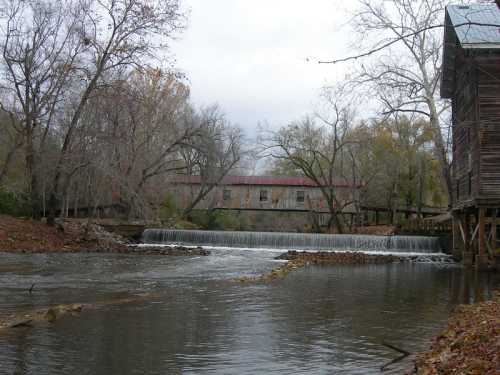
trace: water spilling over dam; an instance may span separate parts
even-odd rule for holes
[[[344,234],[340,235],[324,234],[293,233],[257,232],[227,231],[181,230],[169,229],[145,229],[142,240],[146,243],[174,243],[186,245],[215,246],[225,247],[256,248],[291,249],[304,250],[349,250],[372,251],[407,252],[424,253],[434,253],[443,251],[438,237],[409,236],[391,236],[357,235]]]

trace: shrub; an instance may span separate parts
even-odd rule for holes
[[[222,210],[194,210],[190,215],[189,220],[204,229],[213,230],[236,230],[240,229],[240,223],[235,219],[231,213],[220,211]]]
[[[20,215],[25,214],[27,210],[25,202],[22,198],[12,192],[10,192],[0,188],[0,214],[16,215]]]
[[[177,206],[173,197],[171,194],[167,194],[164,199],[160,206],[159,213],[160,220],[165,221],[169,219],[176,218],[178,217],[178,211]]]

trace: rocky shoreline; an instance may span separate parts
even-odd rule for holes
[[[399,256],[395,254],[382,254],[358,252],[342,251],[331,252],[327,251],[310,252],[293,250],[282,254],[275,258],[278,260],[288,260],[290,261],[303,260],[311,264],[380,264],[400,262],[425,263],[435,262],[446,263],[456,263],[451,256],[443,254],[433,254],[411,255]]]
[[[269,282],[284,278],[293,270],[310,265],[326,265],[343,264],[347,265],[370,264],[385,264],[405,262],[420,262],[420,257],[416,256],[399,256],[391,254],[378,254],[358,252],[332,252],[322,251],[316,252],[296,251],[292,250],[284,253],[274,258],[277,260],[287,260],[288,262],[279,266],[266,274],[255,276],[245,276],[235,279],[234,281],[243,283],[254,282]],[[429,255],[424,258],[424,262],[430,262],[434,261],[439,262],[443,261],[453,263],[451,257],[439,255]]]
[[[121,254],[148,255],[177,256],[206,256],[210,255],[210,251],[202,248],[203,247],[187,247],[183,246],[161,247],[149,246],[147,247],[135,245],[113,245],[115,246],[88,248],[87,247],[77,248],[71,247],[67,248],[46,250],[46,249],[14,250],[0,250],[0,252],[23,253],[28,253],[32,254],[39,253],[104,253],[108,254],[112,253]]]
[[[361,252],[333,252],[321,251],[317,252],[295,251],[289,251],[276,257],[277,260],[286,260],[295,262],[300,261],[312,264],[377,264],[392,263],[401,261],[401,258],[390,254],[369,254]]]
[[[132,249],[131,253],[142,255],[155,255],[178,256],[206,256],[210,255],[210,251],[199,246],[195,247],[187,247],[178,245],[176,246],[163,247],[153,246],[128,246]]]

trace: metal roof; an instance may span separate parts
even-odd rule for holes
[[[459,42],[463,48],[500,48],[500,7],[493,3],[491,4],[450,5],[446,8],[451,24],[454,29]]]
[[[264,176],[227,176],[222,179],[221,185],[249,185],[272,186],[290,186],[313,187],[317,187],[318,185],[310,179],[305,177],[286,177]],[[188,184],[200,184],[201,180],[200,176],[177,175],[172,181],[173,183]],[[333,182],[333,186],[338,187],[353,187],[353,182],[342,178],[336,178]],[[362,186],[359,182],[357,185]]]
[[[450,5],[446,7],[445,21],[443,58],[442,67],[443,70],[440,90],[442,98],[452,98],[455,82],[455,59],[459,48],[472,53],[500,53],[500,7],[495,4],[471,4],[469,5]]]

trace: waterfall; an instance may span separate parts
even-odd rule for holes
[[[253,248],[293,249],[300,250],[341,250],[381,251],[427,253],[442,252],[439,237],[407,236],[350,235],[346,234],[339,235],[325,234],[292,233],[221,231],[158,229],[145,229],[142,239],[144,243],[173,243],[187,245],[234,247]]]

